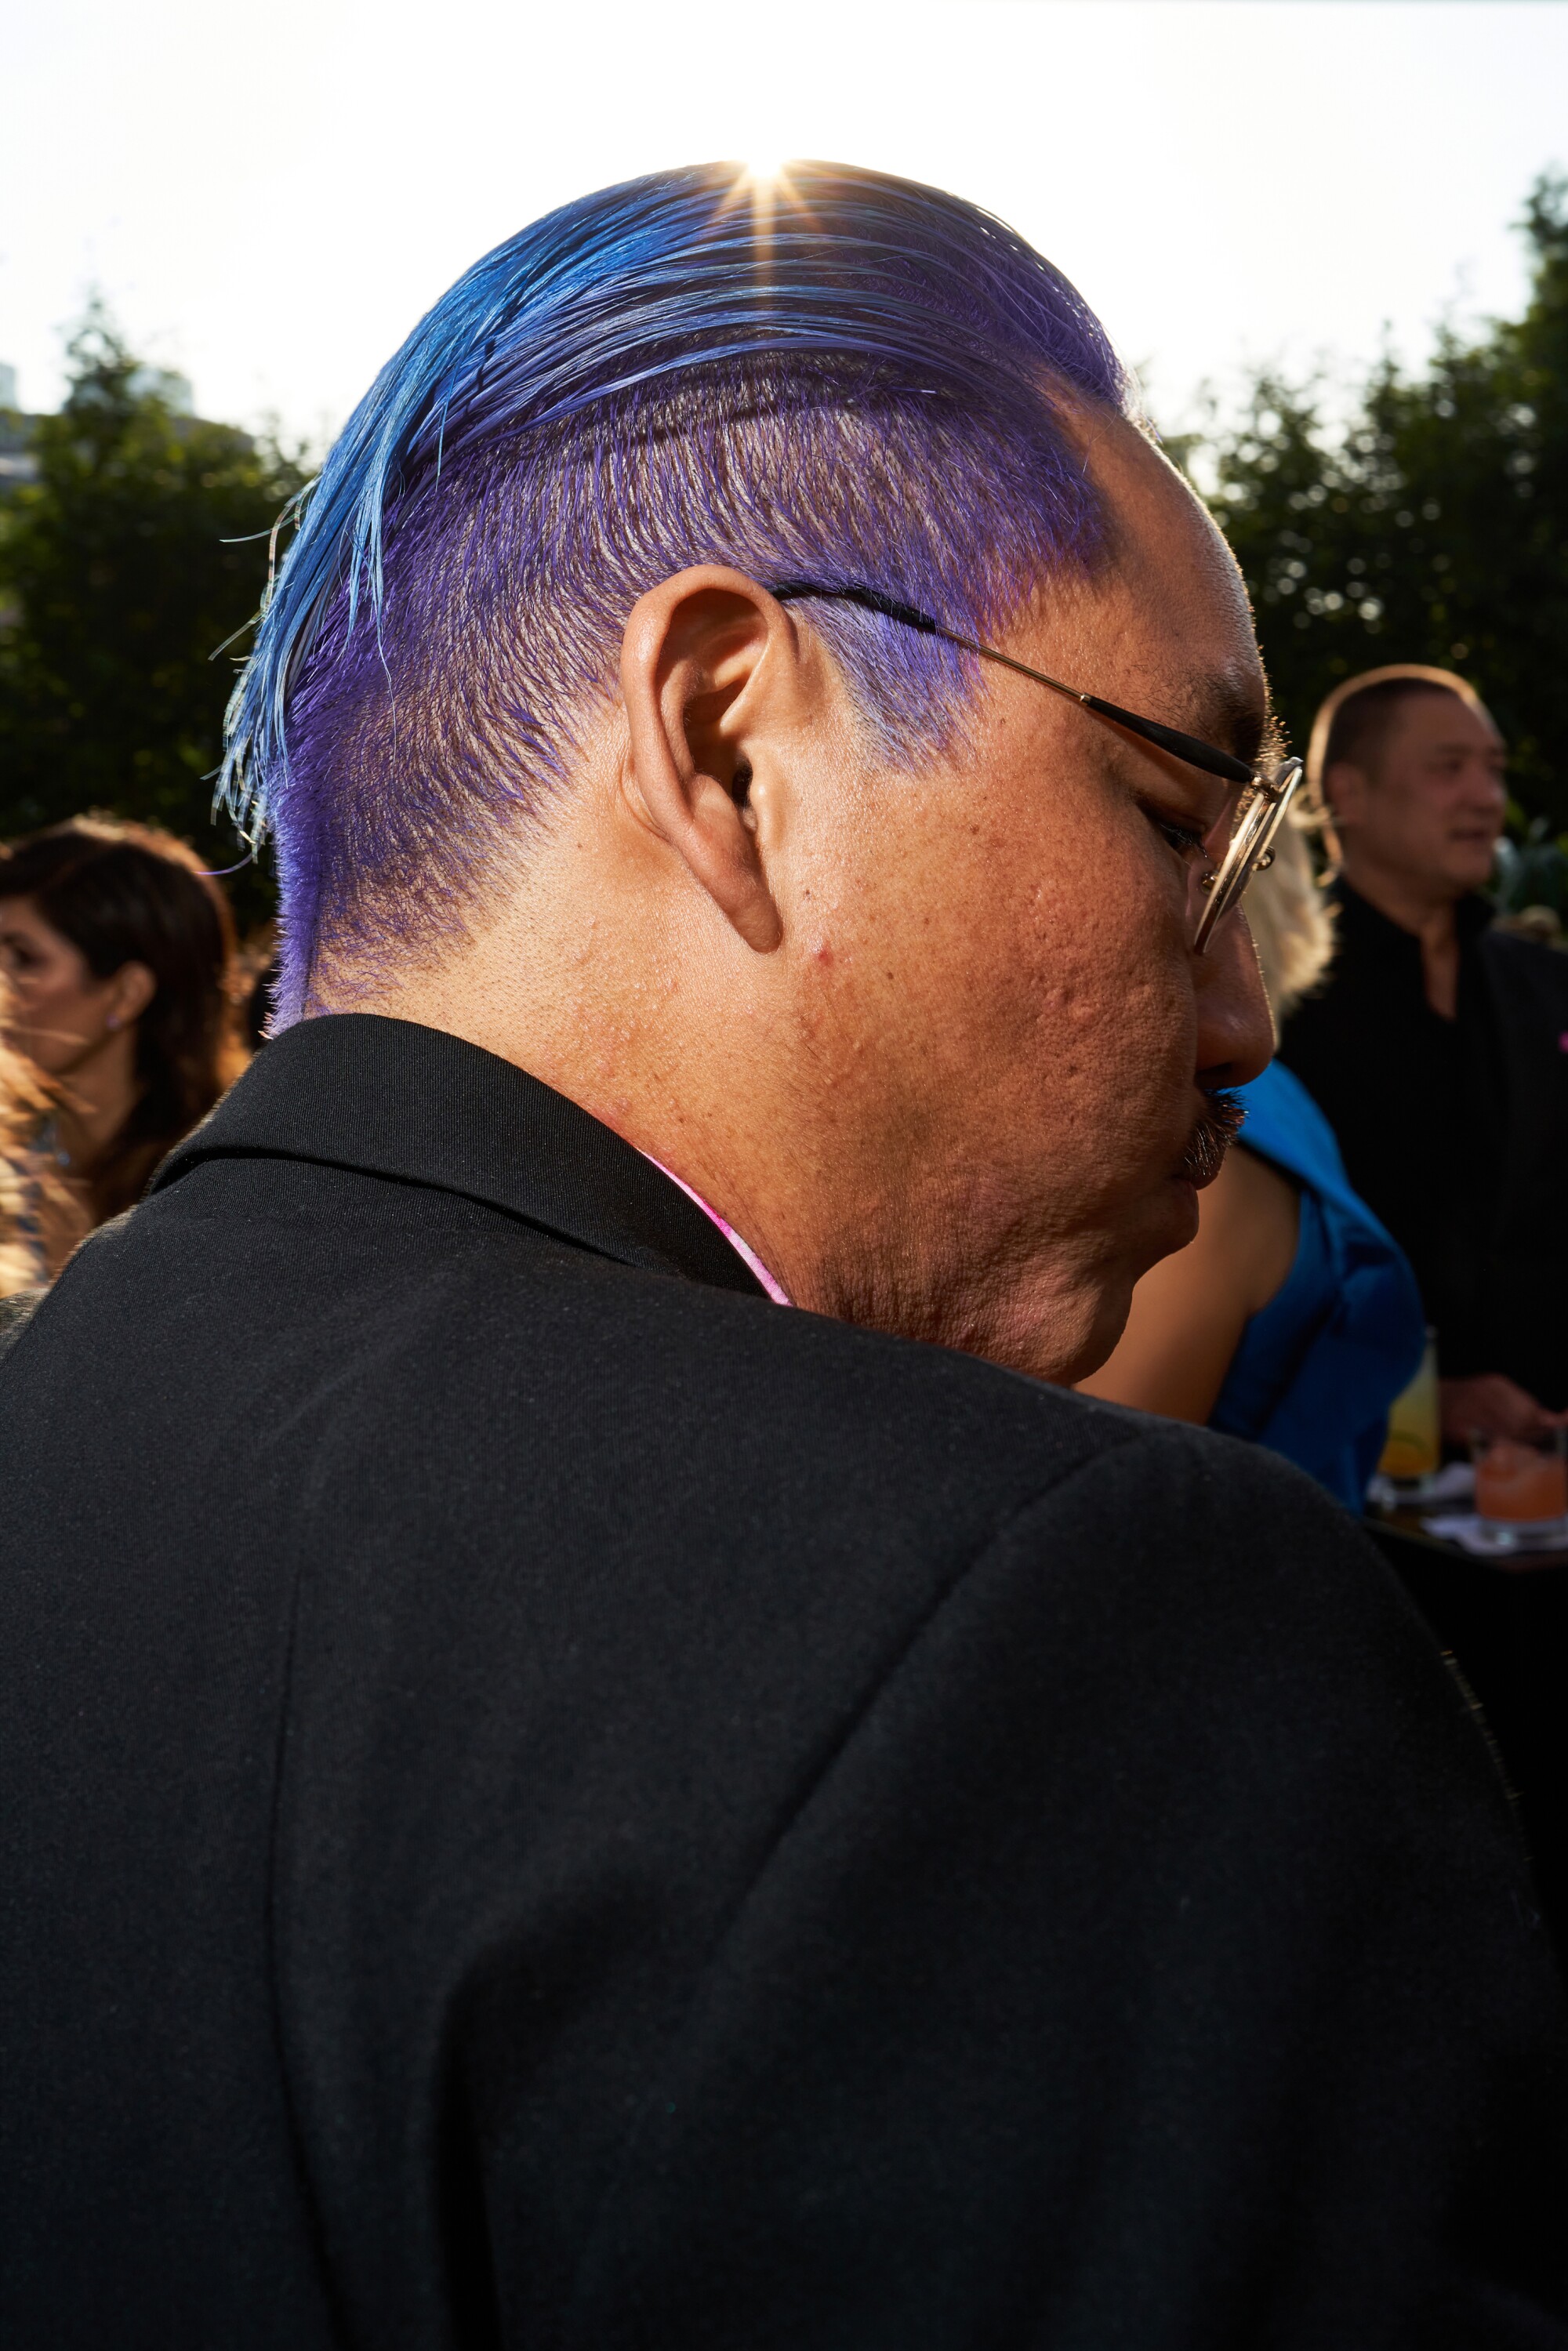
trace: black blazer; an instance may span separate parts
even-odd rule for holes
[[[1563,2345],[1563,2020],[1505,1794],[1462,1695],[1378,1558],[1314,1486],[1261,1452],[1065,1395],[976,1362],[771,1306],[701,1212],[631,1148],[535,1081],[434,1030],[358,1016],[290,1030],[160,1173],[152,1198],[89,1241],[0,1363],[0,2338],[18,2351],[1085,2351]]]

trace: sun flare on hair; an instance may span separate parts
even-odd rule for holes
[[[791,163],[779,152],[770,152],[747,158],[740,162],[733,185],[722,204],[726,214],[733,208],[748,208],[761,235],[770,238],[776,214],[796,208],[797,199],[790,179]]]
[[[749,212],[767,235],[774,214],[800,204],[789,173],[799,167],[776,152],[765,155],[747,155],[734,164],[734,177],[719,201],[719,213]]]

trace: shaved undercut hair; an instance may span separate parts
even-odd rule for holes
[[[943,192],[847,167],[807,163],[766,184],[727,164],[663,173],[596,193],[544,218],[478,262],[428,313],[359,404],[306,500],[231,707],[221,793],[250,838],[275,837],[283,908],[277,1028],[312,1010],[318,975],[342,982],[395,955],[437,954],[484,904],[488,875],[561,783],[585,716],[613,685],[623,624],[639,596],[675,570],[707,560],[737,567],[763,584],[868,585],[971,636],[997,631],[1056,572],[1101,560],[1106,531],[1065,411],[1078,403],[1131,413],[1130,384],[1100,324],[1062,275],[1000,222]],[[947,745],[973,685],[971,657],[866,609],[810,605],[880,755],[907,767]]]

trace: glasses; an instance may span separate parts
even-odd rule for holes
[[[865,586],[831,587],[794,580],[771,590],[779,603],[813,599],[847,601],[1003,666],[1071,699],[1092,714],[1198,769],[1238,787],[1239,792],[1226,848],[1216,868],[1197,878],[1206,898],[1195,931],[1194,950],[1204,953],[1218,922],[1239,905],[1252,877],[1272,862],[1274,841],[1304,768],[1300,758],[1249,764],[1214,745],[1126,710],[1097,695],[1080,691],[1000,652],[947,629],[927,613]]]

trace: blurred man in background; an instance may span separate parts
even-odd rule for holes
[[[1410,1256],[1438,1343],[1445,1435],[1462,1444],[1472,1432],[1524,1438],[1541,1433],[1568,1403],[1568,1220],[1562,1212],[1568,1162],[1568,956],[1497,929],[1483,894],[1506,814],[1505,744],[1476,691],[1453,673],[1409,664],[1370,672],[1340,686],[1317,714],[1309,762],[1336,845],[1340,949],[1324,987],[1298,1007],[1284,1027],[1280,1052],[1329,1115],[1353,1183]]]

